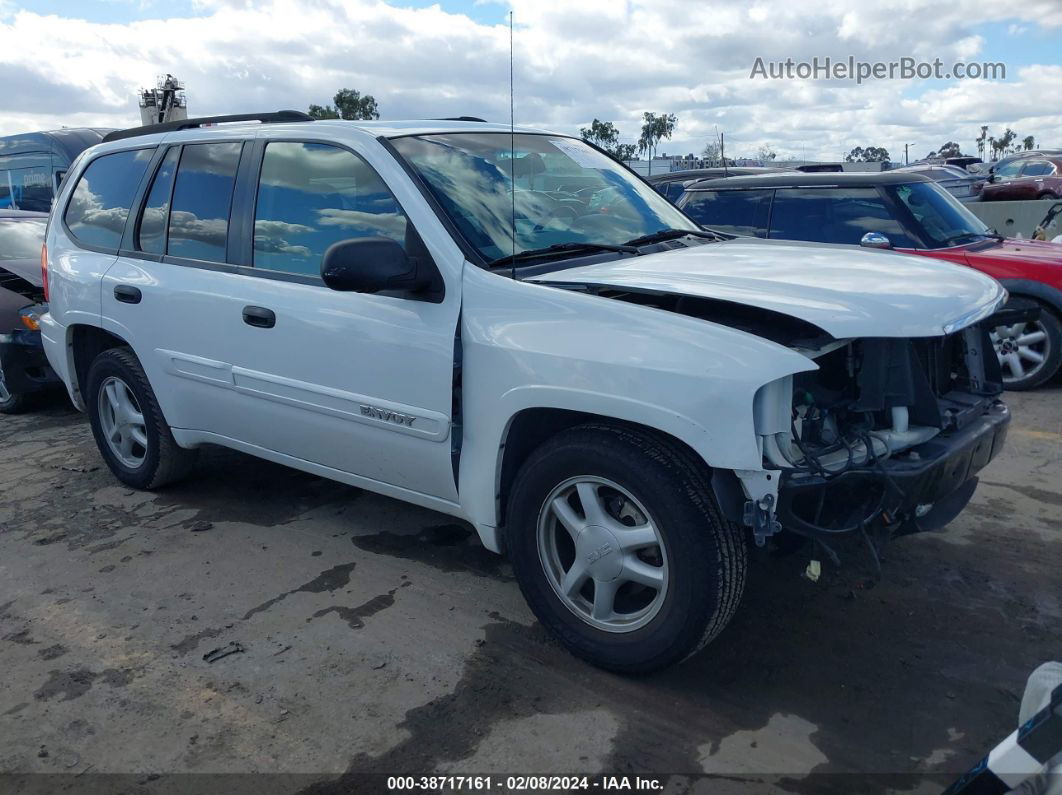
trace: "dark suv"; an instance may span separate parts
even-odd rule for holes
[[[929,179],[915,173],[894,171],[879,173],[811,174],[789,173],[699,181],[688,185],[677,205],[704,227],[734,235],[835,244],[853,244],[928,256],[975,268],[999,280],[1012,296],[1008,308],[1042,310],[1023,314],[1026,319],[1011,316],[992,331],[992,338],[1003,369],[1004,382],[1009,389],[1031,389],[1049,380],[1062,366],[1062,246],[1053,243],[1003,238],[973,215],[959,201]]]

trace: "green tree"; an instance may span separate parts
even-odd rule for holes
[[[650,163],[650,174],[651,172],[651,162],[660,140],[670,139],[677,124],[677,117],[673,114],[657,114],[644,111],[642,131],[637,144],[639,153],[646,152]]]
[[[1023,140],[1023,146],[1025,151],[1032,151],[1035,147],[1035,140],[1034,136],[1026,136]]]
[[[308,114],[316,119],[373,120],[380,117],[376,100],[371,94],[362,95],[358,90],[343,88],[336,93],[333,98],[334,107],[330,105],[321,106],[312,103],[308,109]]]
[[[1013,130],[1008,127],[1002,136],[996,140],[1000,153],[1004,154],[1008,152],[1017,135]]]
[[[859,147],[853,148],[845,157],[845,162],[886,162],[891,159],[888,150],[883,147],[876,147],[872,146],[867,148]]]
[[[580,134],[583,139],[596,145],[614,155],[618,141],[619,131],[613,123],[608,121],[600,121],[595,117],[589,128],[581,128]]]
[[[617,144],[612,155],[618,160],[622,162],[633,160],[638,150],[636,145],[632,144]]]
[[[927,159],[938,158],[961,157],[962,155],[960,144],[950,141],[941,146],[938,150],[930,152],[927,156]]]

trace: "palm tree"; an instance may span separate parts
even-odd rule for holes
[[[1024,151],[1032,151],[1035,147],[1035,141],[1034,136],[1026,136],[1023,140]]]

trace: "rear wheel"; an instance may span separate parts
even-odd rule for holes
[[[9,414],[16,414],[20,413],[26,409],[28,402],[27,396],[23,393],[13,392],[8,388],[4,374],[2,363],[0,363],[0,413]]]
[[[1018,391],[1033,389],[1043,384],[1054,376],[1062,362],[1062,323],[1053,311],[1040,304],[1041,311],[1038,320],[994,327],[989,333],[1000,362],[1005,389]],[[1010,303],[1037,305],[1029,299],[1019,299]]]
[[[1043,199],[1051,200],[1059,198],[1058,195],[1053,192],[1049,191],[1045,191],[1037,196],[1038,199],[1045,200]]]
[[[724,519],[716,505],[705,466],[686,449],[653,434],[616,426],[595,424],[576,427],[546,442],[532,454],[515,479],[509,511],[509,551],[520,587],[536,616],[572,652],[598,666],[626,673],[645,673],[668,666],[695,653],[719,633],[734,614],[744,586],[747,552],[740,528]]]
[[[86,403],[94,436],[102,456],[116,477],[129,486],[141,489],[157,488],[184,477],[194,463],[196,453],[178,446],[163,416],[147,378],[136,356],[127,347],[105,350],[93,362],[88,373]]]

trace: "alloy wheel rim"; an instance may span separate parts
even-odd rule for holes
[[[1050,353],[1050,338],[1044,325],[1039,321],[1021,322],[1007,326],[997,326],[989,333],[1002,369],[1004,383],[1010,383],[1035,376],[1045,365]]]
[[[131,469],[137,469],[143,464],[147,454],[148,443],[144,417],[135,396],[125,382],[116,377],[108,377],[101,385],[99,393],[99,417],[103,435],[110,450],[121,463]]]
[[[668,554],[661,535],[649,513],[629,491],[607,479],[586,475],[569,478],[552,490],[541,507],[537,527],[537,537],[540,562],[554,592],[567,609],[593,628],[615,633],[633,632],[653,620],[665,601],[669,585]]]

